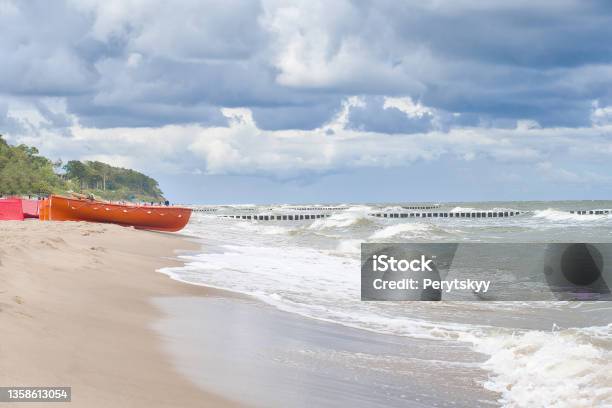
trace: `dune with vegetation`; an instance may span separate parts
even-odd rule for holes
[[[62,194],[68,191],[74,191],[86,194],[93,194],[103,199],[135,201],[153,201],[157,202],[165,200],[162,192],[156,180],[135,170],[117,167],[98,161],[88,161],[70,160],[65,163],[60,160],[53,161],[41,155],[36,148],[22,144],[14,146],[9,144],[0,134],[0,195],[35,195]]]

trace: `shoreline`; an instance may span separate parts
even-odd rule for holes
[[[142,231],[113,225],[66,222],[4,221],[0,235],[0,324],[3,329],[0,347],[0,386],[72,386],[72,406],[102,407],[127,406],[167,407],[238,406],[233,402],[198,387],[177,371],[171,357],[163,351],[163,341],[152,328],[153,323],[164,317],[162,312],[151,303],[151,298],[173,296],[220,296],[220,291],[178,282],[156,271],[162,267],[179,265],[175,251],[194,250],[199,246],[185,236]]]
[[[473,407],[487,407],[500,406],[500,394],[487,390],[482,385],[490,375],[479,366],[487,357],[471,350],[467,345],[384,334],[313,319],[280,310],[258,299],[246,295],[230,298],[222,296],[206,297],[190,296],[154,298],[154,302],[166,315],[153,326],[164,339],[164,349],[173,357],[180,372],[204,389],[213,389],[223,395],[230,395],[238,402],[260,407],[281,407],[290,406],[298,408],[337,406],[393,408],[407,407],[424,408],[432,406]]]
[[[473,350],[469,342],[442,341],[394,335],[315,318],[284,310],[252,294],[208,285],[188,278],[171,269],[158,271],[180,283],[217,291],[218,296],[209,297],[192,296],[153,298],[155,304],[165,315],[153,327],[164,340],[164,349],[172,356],[178,370],[204,389],[211,389],[242,403],[260,407],[292,406],[297,408],[314,406],[393,407],[426,407],[430,406],[479,407],[500,406],[501,395],[484,387],[491,373],[481,367],[488,355]],[[196,241],[204,246],[203,253],[220,253],[222,249],[214,238],[196,236]]]

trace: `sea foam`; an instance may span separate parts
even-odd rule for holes
[[[579,329],[570,329],[554,332],[535,331],[507,334],[493,334],[486,336],[463,335],[462,339],[473,343],[475,350],[491,356],[482,366],[493,373],[489,381],[483,384],[489,390],[499,392],[502,396],[501,403],[506,407],[579,407],[612,406],[612,338],[609,327],[605,344],[602,340],[597,345],[587,333],[590,329],[606,330],[606,327]]]

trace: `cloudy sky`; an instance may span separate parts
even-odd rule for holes
[[[94,159],[139,170],[157,178],[170,200],[202,203],[430,201],[611,198],[612,190],[612,5],[609,1],[547,0],[308,1],[187,0],[178,2],[129,0],[19,1],[0,0],[0,132],[12,143],[28,143],[53,159]]]

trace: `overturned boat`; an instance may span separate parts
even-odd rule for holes
[[[167,206],[120,204],[112,203],[84,198],[72,198],[57,195],[53,195],[42,201],[40,208],[40,221],[82,221],[106,223],[110,223],[142,229],[175,232],[181,230],[188,222],[192,212],[190,208]]]

